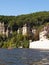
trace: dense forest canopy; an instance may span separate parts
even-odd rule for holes
[[[0,16],[0,22],[3,22],[9,25],[10,26],[15,27],[13,26],[21,27],[24,25],[22,24],[29,23],[31,27],[35,26],[39,27],[41,25],[45,25],[43,24],[49,23],[49,12],[43,11],[45,12],[38,12],[29,14],[16,16]]]

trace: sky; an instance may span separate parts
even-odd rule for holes
[[[0,15],[14,15],[15,16],[25,14],[29,14],[34,12],[45,11],[49,11],[49,0],[0,0]]]

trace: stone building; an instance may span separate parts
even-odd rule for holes
[[[8,37],[9,34],[12,34],[12,29],[8,29],[8,25],[6,28],[4,22],[0,22],[0,35],[4,35]]]
[[[26,24],[25,24],[22,29],[22,35],[27,35],[27,31],[28,33],[27,29],[28,31],[27,26]]]
[[[20,33],[20,29],[18,27],[17,33],[19,34]]]
[[[4,36],[5,32],[4,21],[2,24],[0,21],[0,34],[3,34]]]
[[[47,37],[46,34],[47,36],[47,31],[45,30],[39,33],[39,38],[40,40],[44,40],[48,38]]]
[[[31,33],[30,26],[26,24],[22,27],[22,35],[27,35]]]
[[[39,33],[39,39],[42,40],[47,39],[47,35],[49,34],[49,25],[45,26],[44,26],[43,30]]]
[[[22,34],[22,28],[18,28],[17,32],[18,34]]]
[[[12,35],[12,28],[8,27],[7,27],[5,36],[6,35],[8,37]]]
[[[36,34],[37,29],[36,31],[36,29],[32,29],[32,33],[35,34]]]

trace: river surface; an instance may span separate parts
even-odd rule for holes
[[[49,51],[43,51],[39,50],[27,49],[21,49],[15,48],[17,49],[10,49],[12,50],[6,49],[0,49],[0,65],[49,65]]]

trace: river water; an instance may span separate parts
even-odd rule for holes
[[[49,51],[43,51],[39,50],[27,49],[21,49],[15,48],[17,49],[10,49],[12,50],[6,49],[0,49],[0,65],[49,65]]]

